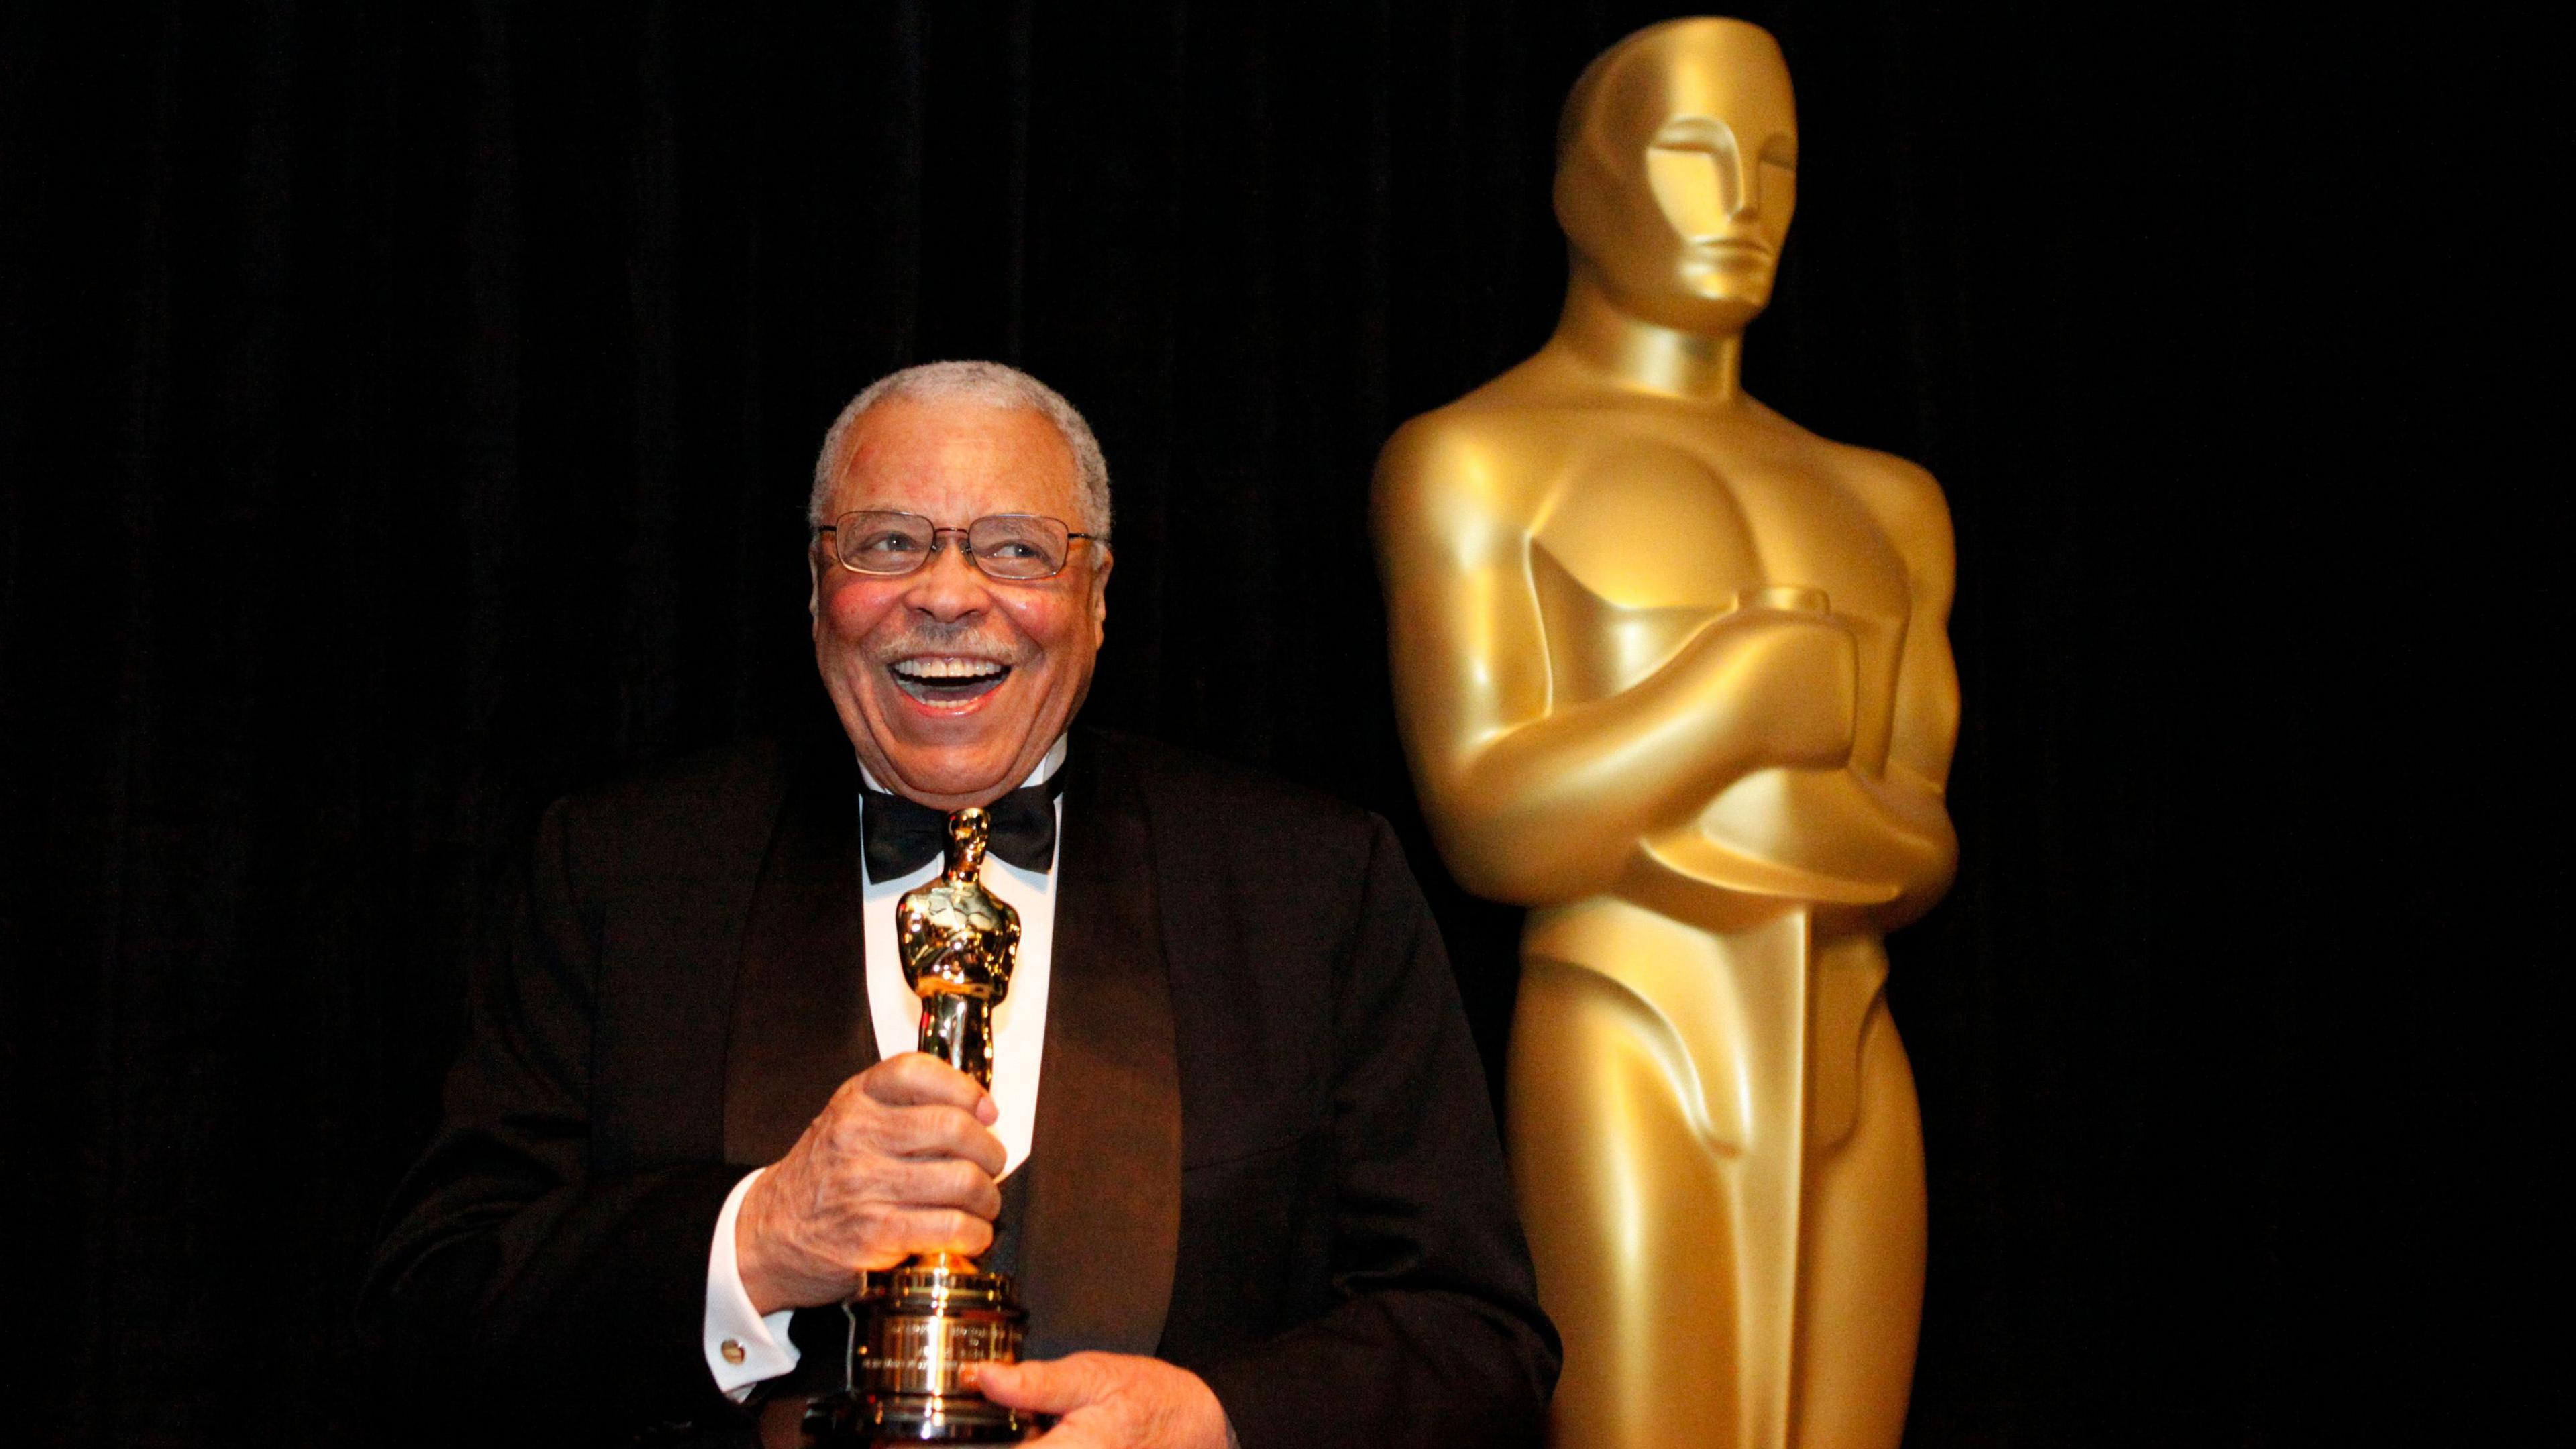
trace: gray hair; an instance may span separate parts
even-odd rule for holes
[[[1076,465],[1078,498],[1084,515],[1079,530],[1107,539],[1112,515],[1108,469],[1097,439],[1082,414],[1047,384],[1013,367],[992,361],[956,360],[921,364],[895,372],[872,383],[845,407],[827,431],[815,465],[808,512],[810,524],[823,525],[831,484],[842,462],[849,435],[858,419],[878,403],[901,398],[962,400],[1000,409],[1033,411],[1048,419],[1065,441]]]

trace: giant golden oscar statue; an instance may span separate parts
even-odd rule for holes
[[[1820,439],[1740,391],[1741,334],[1767,301],[1793,208],[1798,143],[1790,80],[1773,37],[1741,21],[1688,18],[1640,31],[1594,61],[1569,97],[1560,133],[1554,202],[1572,254],[1563,320],[1538,354],[1462,399],[1407,423],[1382,454],[1373,503],[1401,721],[1414,774],[1444,857],[1471,890],[1531,907],[1509,1066],[1509,1142],[1544,1299],[1568,1346],[1553,1412],[1559,1445],[1894,1446],[1902,1428],[1921,1302],[1925,1209],[1918,1109],[1908,1061],[1884,1002],[1884,934],[1923,913],[1949,884],[1958,847],[1942,801],[1960,700],[1945,628],[1955,566],[1947,510],[1933,478],[1905,460]]]

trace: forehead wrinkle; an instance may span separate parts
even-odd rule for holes
[[[912,404],[897,399],[863,417],[834,484],[834,512],[869,507],[924,513],[943,523],[964,524],[972,518],[947,518],[961,494],[983,494],[975,513],[1030,512],[1070,518],[1076,516],[1077,484],[1070,450],[1044,415],[1017,409],[992,409],[971,403]],[[938,413],[969,407],[983,415],[968,423],[956,412],[943,419]],[[877,425],[880,413],[896,413]]]

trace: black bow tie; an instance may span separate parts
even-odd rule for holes
[[[900,796],[862,786],[862,824],[866,862],[871,881],[889,882],[943,857],[948,835],[948,813]],[[985,808],[992,819],[988,853],[1026,870],[1045,874],[1052,866],[1057,830],[1055,799],[1061,792],[1064,772],[1060,769],[1046,781],[1009,792]]]

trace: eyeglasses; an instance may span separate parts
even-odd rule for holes
[[[964,528],[938,526],[928,517],[905,512],[866,510],[840,514],[833,523],[817,526],[816,533],[833,535],[833,553],[841,567],[872,576],[903,576],[921,569],[940,548],[943,535],[963,534],[965,556],[989,578],[1032,582],[1056,576],[1067,565],[1073,539],[1102,541],[1099,535],[1071,531],[1063,521],[1041,515],[999,514],[980,517]]]

